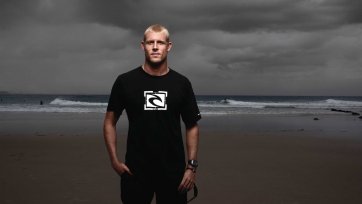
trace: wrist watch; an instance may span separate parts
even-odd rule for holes
[[[189,165],[196,169],[198,166],[198,161],[196,160],[188,160],[188,165]]]

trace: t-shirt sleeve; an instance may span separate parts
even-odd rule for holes
[[[185,93],[182,107],[181,111],[181,115],[182,119],[185,124],[186,128],[189,128],[193,126],[197,123],[197,121],[201,119],[201,116],[196,100],[192,87],[192,86],[189,80],[188,79],[186,85],[185,89]]]
[[[123,110],[125,106],[125,102],[123,96],[124,96],[122,83],[120,77],[118,77],[114,83],[112,88],[108,103],[107,110],[109,112],[115,112],[116,116],[119,117],[122,113]]]

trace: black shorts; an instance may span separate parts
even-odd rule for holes
[[[150,204],[152,200],[154,195],[156,196],[156,204],[183,204],[187,203],[187,193],[179,193],[178,188],[183,178],[183,174],[175,176],[155,175],[130,175],[127,173],[121,174],[121,199],[124,204]]]

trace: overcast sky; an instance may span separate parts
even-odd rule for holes
[[[169,28],[174,46],[169,55],[170,67],[191,79],[196,94],[271,95],[362,95],[362,1],[356,0],[187,0],[180,1],[156,0],[0,0],[0,90],[17,93],[96,94],[109,94],[112,84],[117,76],[142,64],[144,60],[140,44],[145,28],[152,24],[159,23]]]

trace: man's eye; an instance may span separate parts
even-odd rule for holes
[[[145,44],[149,46],[153,46],[155,42],[155,41],[146,41]],[[163,45],[161,46],[168,44],[164,41],[156,41],[156,44],[159,45]]]

